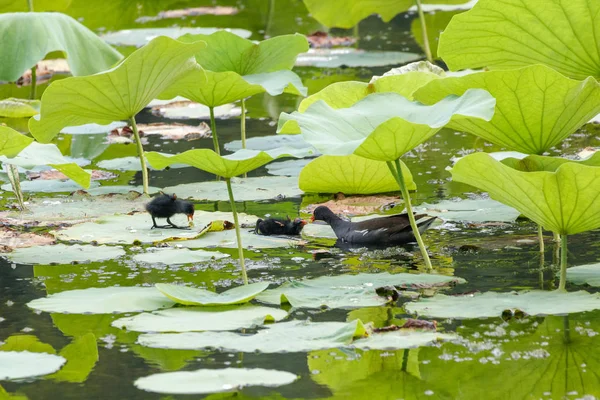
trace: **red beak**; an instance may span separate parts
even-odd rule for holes
[[[188,221],[193,221],[193,216],[195,215],[191,214],[187,214],[187,217]]]
[[[310,220],[312,221],[310,222],[314,222],[315,220],[315,219],[314,215],[312,215]]]

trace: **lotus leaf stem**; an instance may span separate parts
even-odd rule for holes
[[[34,12],[34,9],[33,0],[27,0],[29,12]]]
[[[30,86],[31,84],[30,91],[30,99],[33,100],[36,98],[37,80],[37,64],[31,68],[31,79]]]
[[[432,265],[427,250],[420,234],[419,229],[416,223],[413,212],[408,189],[407,189],[399,160],[395,160],[395,167],[393,162],[387,162],[388,167],[397,181],[399,185],[403,199],[404,199],[406,207],[406,211],[408,215],[411,227],[413,231],[416,240],[419,246],[425,265],[427,269],[432,269]]]
[[[557,243],[561,243],[561,235],[559,233],[553,232],[553,240]]]
[[[567,258],[568,254],[567,245],[567,235],[562,234],[561,237],[561,250],[560,277],[559,286],[558,290],[562,291],[566,290],[567,266]]]
[[[139,133],[135,119],[133,116],[130,120],[130,124],[132,128],[136,142],[138,152],[138,156],[140,160],[142,176],[143,186],[143,193],[147,195],[149,194],[148,185],[148,172],[146,164],[145,156],[143,147]]]
[[[218,138],[217,134],[216,123],[214,113],[214,107],[209,107],[210,113],[211,128],[214,150],[217,154],[218,155],[220,155],[220,150]]]
[[[354,48],[359,49],[360,36],[359,27],[359,23],[357,23],[353,28],[353,36],[355,39]]]
[[[545,247],[543,233],[543,229],[541,225],[538,225],[538,236],[539,244],[540,250],[539,248],[540,253],[544,254],[545,250]]]
[[[242,99],[241,102],[241,143],[242,149],[246,149],[246,110],[245,99]]]
[[[233,215],[236,233],[237,242],[238,248],[239,259],[241,267],[244,285],[248,284],[247,272],[246,269],[241,236],[241,231],[237,213],[231,185],[231,178],[225,179],[227,186],[230,203],[231,208]]]
[[[423,35],[424,49],[427,60],[431,63],[433,63],[433,58],[429,42],[429,38],[427,32],[427,28],[424,14],[422,9],[421,0],[415,0],[417,8]]]
[[[12,188],[15,195],[21,211],[25,211],[24,199],[22,191],[20,184],[20,179],[19,174],[18,167],[12,164],[6,164],[8,177]]]

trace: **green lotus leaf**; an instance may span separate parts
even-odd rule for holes
[[[160,373],[151,375],[137,379],[133,384],[139,389],[154,393],[175,394],[200,394],[230,392],[237,392],[242,388],[251,386],[272,387],[287,385],[294,382],[299,377],[292,373],[278,370],[257,368],[226,368],[224,369],[201,369],[194,371],[183,371]]]
[[[476,118],[490,120],[493,116],[495,100],[487,91],[479,89],[469,89],[462,97],[450,96],[431,106],[413,102],[396,93],[377,93],[369,95],[348,108],[334,109],[324,101],[320,100],[309,106],[305,112],[282,113],[279,122],[279,129],[287,122],[293,120],[298,123],[304,139],[322,153],[330,155],[344,155],[355,154],[361,157],[382,161],[394,161],[404,154],[431,137],[452,120]]]
[[[398,190],[398,184],[385,162],[367,159],[353,155],[343,156],[328,156],[324,155],[312,161],[302,169],[299,178],[299,187],[305,192],[322,193],[367,194],[394,192]],[[403,174],[408,190],[416,190],[416,185],[408,168],[402,161]]]
[[[389,22],[392,18],[398,14],[409,10],[415,4],[413,0],[331,0],[327,1],[311,0],[303,0],[310,13],[317,21],[329,27],[351,28],[363,19],[373,14],[379,14],[384,22]],[[468,0],[427,0],[422,3],[443,4],[460,4],[468,2]]]
[[[325,276],[314,279],[288,282],[277,288],[268,290],[257,296],[257,300],[268,304],[279,305],[283,303],[290,303],[293,307],[314,308],[320,308],[324,306],[331,308],[353,308],[375,306],[387,303],[388,299],[377,295],[376,289],[383,286],[396,286],[406,288],[415,286],[420,288],[446,286],[458,283],[464,283],[464,279],[448,276],[425,274],[409,274],[405,273],[395,274],[382,273],[380,274],[366,274],[331,276]]]
[[[121,246],[102,246],[82,245],[76,244],[71,246],[63,244],[57,244],[46,246],[36,246],[24,248],[19,248],[10,253],[6,254],[6,257],[13,262],[21,264],[50,264],[55,263],[64,264],[101,261],[113,259],[124,256],[125,252]]]
[[[155,152],[150,152],[146,153],[147,160],[155,169],[163,169],[170,165],[179,163],[189,165],[225,178],[231,178],[237,176],[242,175],[278,158],[285,157],[303,157],[311,154],[313,150],[307,149],[291,149],[281,148],[268,151],[260,151],[243,149],[236,152],[225,156],[221,156],[209,149],[199,149],[189,150],[176,155],[168,155]]]
[[[29,13],[12,13],[0,14],[0,39],[2,43],[2,59],[11,62],[2,62],[0,66],[0,81],[16,81],[28,69],[44,58],[49,53],[56,51],[64,51],[71,71],[74,76],[89,75],[109,69],[122,58],[122,55],[107,44],[90,30],[71,17],[61,13],[39,12]]]
[[[439,318],[454,318],[461,319],[495,317],[499,316],[506,310],[519,310],[533,316],[542,315],[557,315],[595,310],[600,308],[600,296],[583,291],[574,292],[546,291],[532,291],[517,293],[499,293],[489,292],[463,296],[450,296],[439,294],[429,298],[423,298],[416,302],[407,303],[405,307],[408,312],[417,314],[424,317]]]
[[[154,288],[146,287],[108,287],[106,288],[91,288],[66,291],[33,300],[27,303],[28,307],[37,310],[54,313],[95,314],[105,314],[141,311],[150,311],[158,309],[171,307],[175,304]]]
[[[24,135],[13,129],[5,126],[0,126],[0,156],[13,157],[17,155],[25,148],[33,142],[33,139]]]
[[[600,37],[596,31],[587,27],[600,25],[600,4],[595,0],[554,1],[538,0],[527,0],[526,4],[521,0],[482,0],[475,5],[472,10],[454,17],[440,38],[439,53],[451,70],[486,67],[500,69],[519,67],[534,64],[544,64],[567,76],[577,79],[584,79],[589,76],[600,77]]]
[[[184,74],[198,66],[191,57],[207,45],[202,42],[187,44],[165,37],[157,37],[144,47],[137,50],[116,67],[109,71],[92,76],[67,78],[52,83],[42,96],[42,106],[39,120],[32,118],[29,123],[29,127],[34,137],[41,142],[48,142],[65,127],[91,123],[108,124],[117,120],[127,120],[133,117],[162,92]]]
[[[212,307],[182,307],[148,313],[144,313],[119,319],[113,322],[111,326],[138,332],[181,332],[204,331],[225,331],[256,327],[266,323],[278,321],[286,317],[288,313],[281,309],[251,305],[245,305],[236,307],[228,306],[217,306],[215,302]]]
[[[354,339],[365,336],[367,330],[359,319],[347,323],[343,322],[315,322],[294,320],[292,321],[272,324],[252,335],[229,332],[193,332],[170,334],[143,334],[139,336],[138,343],[144,346],[174,349],[191,349],[214,348],[230,351],[271,353],[300,352],[349,346]]]
[[[600,263],[593,263],[595,264],[590,264],[568,268],[567,271],[567,280],[575,284],[580,285],[586,284],[590,286],[596,287],[600,287]]]
[[[61,172],[78,184],[85,188],[89,188],[91,183],[91,173],[84,170],[78,165],[65,158],[55,144],[43,144],[36,142],[32,142],[22,150],[14,158],[8,158],[5,156],[0,156],[0,162],[19,166],[30,170],[36,166],[45,165],[52,167]],[[21,189],[26,190],[25,184]],[[15,135],[10,136],[15,138]],[[19,142],[22,139],[18,138]]]
[[[213,306],[220,305],[233,305],[246,303],[250,301],[269,286],[269,282],[260,282],[251,284],[240,286],[218,293],[213,292],[203,289],[171,284],[157,283],[155,286],[161,293],[177,303],[188,305]]]
[[[48,377],[57,381],[62,382],[82,383],[86,381],[99,359],[96,337],[90,332],[73,340],[73,342],[64,347],[59,354],[67,360],[66,365],[58,372]]]
[[[12,98],[8,98],[0,101],[0,117],[13,118],[27,118],[38,114],[41,102],[38,100],[32,100]]]
[[[491,121],[471,119],[455,120],[448,125],[452,128],[474,134],[496,144],[528,154],[541,154],[562,141],[600,112],[600,83],[590,77],[582,82],[570,79],[543,65],[536,65],[518,69],[477,73],[454,78],[439,79],[429,83],[415,92],[415,98],[426,104],[432,104],[449,95],[461,95],[467,90],[475,88],[484,89],[496,98],[496,111]]]
[[[0,351],[0,381],[7,380],[28,378],[50,374],[58,371],[67,360],[63,357],[52,354],[42,353],[33,353],[25,351],[21,352],[11,351]]]
[[[588,158],[580,160],[575,160],[558,157],[541,156],[537,155],[531,155],[524,158],[518,159],[512,157],[501,160],[502,163],[516,170],[528,172],[545,171],[554,172],[563,164],[571,162],[583,165],[599,167],[600,165],[600,152],[598,150]]]
[[[298,54],[308,50],[308,43],[304,35],[284,35],[263,41],[258,44],[227,31],[221,31],[208,35],[185,35],[178,39],[191,44],[198,41],[206,42],[208,47],[196,55],[196,59],[201,68],[197,68],[185,75],[162,93],[160,98],[166,99],[181,96],[211,107],[219,106],[264,92],[274,96],[283,93],[284,91],[305,96],[307,92],[299,77],[291,71]]]
[[[372,93],[382,93],[391,92],[400,94],[410,100],[413,100],[413,94],[416,90],[430,82],[432,80],[440,78],[438,74],[427,71],[412,68],[421,64],[419,61],[400,68],[395,69],[379,77],[374,77],[370,83],[354,81],[337,82],[327,86],[318,92],[302,100],[298,108],[298,112],[303,113],[313,104],[320,100],[324,101],[334,109],[347,108],[352,106]],[[290,120],[282,124],[278,127],[278,133],[283,134],[297,134],[301,133],[296,121]]]
[[[507,166],[485,153],[475,153],[462,158],[451,170],[453,180],[469,184],[488,192],[492,198],[512,207],[544,228],[563,235],[575,234],[600,227],[600,209],[597,202],[600,192],[600,168],[569,162],[562,165],[554,172],[543,171],[537,172],[522,172]]]
[[[171,266],[192,263],[196,263],[225,258],[229,257],[230,255],[215,251],[209,251],[197,250],[193,251],[188,249],[162,248],[157,248],[145,253],[133,255],[133,260],[137,262],[142,262],[152,264],[160,263]]]

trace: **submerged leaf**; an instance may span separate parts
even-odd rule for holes
[[[431,106],[427,106],[410,101],[397,93],[377,93],[369,95],[348,108],[334,109],[321,99],[310,106],[303,112],[295,112],[291,114],[282,113],[279,122],[280,129],[286,121],[294,120],[298,123],[304,139],[324,154],[333,155],[345,155],[354,154],[366,158],[384,161],[394,161],[435,134],[444,126],[452,120],[475,118],[489,120],[493,117],[495,100],[488,92],[478,89],[470,89],[462,97],[450,96]]]
[[[600,263],[596,263],[594,264],[590,264],[568,268],[567,271],[567,279],[568,281],[578,285],[586,284],[595,287],[600,287]]]
[[[584,79],[589,76],[600,77],[600,39],[595,30],[586,28],[600,24],[600,4],[595,0],[552,1],[542,0],[480,0],[470,11],[454,17],[440,38],[439,53],[451,70],[486,67],[498,69],[504,69],[534,64],[545,64],[565,75],[578,79]]]
[[[137,379],[133,384],[138,388],[150,392],[170,394],[199,394],[229,392],[238,391],[247,386],[256,386],[275,387],[289,384],[295,381],[298,377],[294,374],[282,371],[257,368],[252,369],[244,368],[228,368],[224,369],[203,369],[192,371],[171,372],[155,374]]]
[[[16,81],[24,72],[53,51],[62,51],[66,54],[70,69],[74,76],[89,75],[106,70],[121,59],[122,55],[107,44],[90,30],[68,15],[60,13],[39,12],[29,13],[6,13],[0,15],[0,38],[2,38],[2,59],[11,62],[2,62],[0,66],[0,81]]]
[[[77,244],[73,245],[58,244],[47,246],[39,246],[19,249],[7,254],[8,259],[15,263],[24,264],[49,264],[56,263],[63,264],[87,262],[94,262],[118,258],[126,254],[121,246],[104,246],[81,245]]]
[[[58,293],[30,301],[27,305],[31,309],[54,313],[99,314],[122,313],[140,311],[150,311],[158,309],[171,307],[174,303],[154,288],[146,287],[108,287],[106,288],[92,288],[67,291]]]
[[[497,161],[485,153],[476,153],[467,156],[458,161],[451,171],[454,180],[472,185],[489,193],[492,198],[512,207],[541,226],[556,233],[570,235],[600,227],[600,210],[597,200],[600,195],[600,168],[581,165],[574,163],[564,163],[554,172],[543,171],[537,172],[524,172],[516,170]]]
[[[67,360],[66,364],[59,372],[47,378],[53,379],[59,382],[63,382],[82,383],[86,381],[99,359],[96,337],[90,332],[73,340],[73,342],[64,347],[59,354]]]
[[[533,316],[544,315],[557,315],[595,310],[600,308],[600,295],[581,291],[568,293],[557,291],[530,291],[518,293],[500,293],[488,292],[481,294],[458,296],[450,296],[438,294],[431,298],[423,298],[416,302],[407,303],[406,310],[411,313],[433,318],[453,318],[462,319],[492,317],[500,316],[506,310],[519,310]]]
[[[176,308],[148,313],[144,313],[119,319],[113,322],[111,326],[138,332],[182,332],[205,331],[223,331],[236,330],[244,328],[252,328],[270,322],[279,321],[287,316],[287,312],[280,309],[250,305],[245,305],[240,307],[225,306],[213,307],[194,307]]]
[[[299,178],[299,188],[305,192],[320,193],[369,194],[393,192],[398,190],[398,183],[391,173],[386,163],[382,161],[372,160],[354,155],[342,156],[331,156],[323,155],[312,161],[302,169]],[[408,190],[415,190],[416,186],[410,171],[402,161],[401,164],[404,178]]]
[[[233,288],[220,293],[213,292],[203,289],[190,287],[181,285],[158,283],[155,286],[161,293],[177,303],[188,305],[215,306],[220,305],[230,305],[241,304],[249,302],[269,286],[269,282],[260,282],[246,285]]]
[[[490,122],[480,119],[464,119],[452,121],[449,126],[454,129],[474,134],[495,144],[528,154],[541,154],[562,141],[600,112],[600,83],[591,77],[582,82],[570,79],[543,65],[535,65],[526,68],[476,73],[462,76],[434,80],[415,92],[415,98],[426,104],[433,104],[449,95],[461,95],[466,91],[474,88],[485,89],[496,98],[496,110]]]
[[[133,117],[164,90],[179,79],[186,72],[197,66],[192,56],[207,45],[202,42],[187,44],[165,37],[157,37],[147,45],[136,51],[112,70],[88,77],[73,77],[54,82],[42,95],[42,106],[39,120],[32,118],[29,122],[29,127],[34,137],[41,142],[48,142],[65,127],[90,123],[107,124],[117,120],[127,120]]]
[[[229,255],[220,252],[197,250],[193,251],[188,249],[157,248],[142,254],[136,254],[133,258],[134,261],[148,263],[150,264],[161,263],[168,265],[177,265],[201,262],[229,257]]]

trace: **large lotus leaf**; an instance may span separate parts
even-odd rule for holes
[[[176,163],[189,165],[225,178],[231,178],[237,176],[242,175],[278,158],[287,157],[303,157],[312,153],[311,149],[290,149],[282,148],[268,151],[260,151],[243,149],[229,155],[221,156],[210,149],[199,149],[189,150],[176,155],[170,155],[153,152],[146,153],[147,160],[154,168],[161,169]]]
[[[359,319],[347,323],[341,322],[315,322],[294,320],[294,321],[272,324],[252,335],[227,332],[195,332],[171,334],[143,334],[139,336],[138,343],[145,346],[161,348],[178,349],[192,349],[215,348],[226,351],[239,352],[281,353],[288,352],[304,352],[315,350],[349,346],[353,339],[365,336],[366,330],[363,324]]]
[[[171,307],[174,303],[169,299],[161,294],[155,287],[108,287],[106,288],[92,288],[62,292],[30,301],[27,305],[34,310],[56,313],[97,314],[125,313],[125,312],[148,311]]]
[[[59,370],[66,361],[63,357],[52,354],[43,353],[39,353],[7,351],[0,351],[0,380],[24,379],[38,376],[50,374]]]
[[[54,82],[43,94],[41,111],[39,120],[32,118],[29,123],[29,127],[34,137],[41,142],[48,142],[65,127],[90,123],[107,124],[117,120],[127,120],[133,117],[162,92],[189,71],[197,66],[192,56],[207,45],[202,42],[187,44],[165,37],[157,37],[144,47],[137,50],[116,67],[109,71],[88,77],[73,77]]]
[[[0,156],[13,157],[17,155],[25,148],[33,142],[33,139],[26,136],[11,128],[4,126],[0,126]]]
[[[157,283],[155,286],[161,293],[177,303],[188,305],[210,306],[225,305],[233,305],[246,303],[250,301],[269,286],[269,282],[259,282],[233,288],[220,293],[212,292],[204,289],[172,284]]]
[[[336,82],[327,86],[318,92],[302,100],[298,108],[298,112],[303,113],[313,104],[320,100],[324,101],[331,107],[335,109],[347,108],[352,106],[372,93],[382,93],[391,92],[400,94],[410,100],[413,100],[413,95],[416,90],[433,80],[441,77],[437,74],[420,70],[411,70],[410,68],[414,66],[420,65],[420,63],[412,63],[406,66],[396,69],[399,73],[394,72],[387,76],[391,71],[380,77],[374,77],[370,83],[354,81]],[[291,120],[281,124],[278,128],[278,133],[283,134],[297,134],[302,132],[295,121]]]
[[[542,65],[536,65],[514,70],[484,72],[436,80],[429,83],[415,92],[414,97],[425,104],[432,104],[449,95],[461,95],[466,91],[473,88],[485,89],[496,98],[496,111],[490,122],[479,119],[466,119],[453,121],[448,125],[455,129],[471,133],[504,147],[529,154],[541,154],[562,141],[600,112],[600,84],[591,77],[582,82],[569,79],[552,69]]]
[[[38,114],[41,103],[39,100],[32,100],[13,98],[8,98],[0,101],[0,117],[13,118],[27,118]]]
[[[331,0],[327,1],[311,0],[304,0],[305,4],[313,17],[321,23],[329,27],[351,28],[363,19],[373,14],[379,14],[384,22],[388,22],[395,16],[400,13],[407,11],[415,4],[413,0]],[[469,0],[428,0],[423,3],[444,4],[460,4],[465,3]]]
[[[12,158],[8,158],[5,156],[0,156],[0,162],[19,166],[30,170],[36,166],[47,165],[58,170],[78,184],[85,188],[89,188],[91,183],[91,174],[83,170],[80,166],[64,157],[56,145],[52,144],[43,144],[35,142],[31,142],[28,146],[18,153],[18,155]]]
[[[586,284],[591,286],[596,287],[600,286],[600,263],[596,263],[594,264],[590,264],[568,268],[567,271],[567,280],[575,284],[581,285]]]
[[[352,154],[371,159],[383,161],[394,161],[435,134],[444,126],[452,120],[471,118],[491,119],[494,111],[495,99],[486,91],[479,89],[470,89],[462,97],[450,96],[431,106],[413,102],[396,93],[378,93],[372,94],[359,101],[349,108],[335,109],[322,100],[310,105],[304,113],[296,112],[289,114],[282,113],[279,122],[280,129],[286,121],[293,120],[297,121],[304,139],[324,154],[333,155],[347,155]]]
[[[138,332],[181,332],[204,331],[223,331],[236,330],[244,328],[251,328],[269,322],[279,321],[287,316],[287,312],[280,309],[250,305],[246,305],[239,307],[224,306],[216,307],[185,307],[140,314],[130,317],[121,318],[113,322],[111,326]]]
[[[399,191],[398,183],[391,173],[386,163],[382,161],[378,161],[352,155],[344,156],[331,156],[323,155],[312,161],[302,169],[299,178],[299,186],[302,191],[316,193],[336,193],[341,192],[345,194],[371,194]],[[401,164],[406,185],[409,190],[416,190],[416,185],[408,167],[402,162]]]
[[[88,222],[72,226],[52,233],[60,240],[65,241],[90,242],[94,241],[101,244],[131,244],[138,241],[142,243],[152,243],[171,238],[194,238],[210,222],[216,220],[224,220],[233,221],[233,216],[231,212],[208,212],[197,210],[194,215],[195,225],[192,229],[185,230],[175,229],[152,229],[152,220],[148,214],[120,215],[102,217],[95,222]],[[210,232],[197,239],[177,241],[177,246],[192,248],[212,248],[216,247],[229,248],[237,248],[235,229],[217,232]],[[257,235],[247,229],[242,229],[241,234],[246,249],[257,248],[290,247],[299,241],[291,238],[281,238]],[[239,213],[238,217],[241,224],[253,225],[259,217],[255,216]],[[173,217],[171,221],[182,226],[186,225],[185,216],[181,214]]]
[[[288,303],[295,307],[318,308],[325,306],[332,308],[352,308],[374,306],[384,304],[389,300],[376,294],[376,289],[383,286],[396,286],[404,288],[428,288],[451,285],[466,282],[460,278],[429,274],[410,274],[406,273],[396,274],[380,273],[382,274],[366,274],[331,276],[326,276],[314,279],[284,283],[280,288],[268,290],[257,296],[257,300],[270,304],[278,305],[282,303]]]
[[[81,383],[85,382],[95,366],[99,358],[96,337],[90,332],[73,340],[73,342],[64,347],[59,354],[67,360],[66,364],[62,369],[52,376],[48,377],[57,381],[62,382]]]
[[[514,222],[519,217],[520,212],[495,200],[482,198],[483,199],[463,199],[458,201],[446,200],[433,204],[423,203],[418,206],[414,207],[414,212],[425,213],[432,216],[436,216],[444,220],[457,221],[480,222],[488,222],[492,221],[505,222]]]
[[[145,253],[134,255],[133,260],[137,262],[152,263],[162,263],[171,266],[192,263],[196,263],[230,257],[229,255],[220,252],[197,250],[193,251],[188,249],[157,248]]]
[[[476,153],[467,156],[458,161],[451,171],[454,180],[472,185],[489,193],[492,198],[512,207],[541,226],[556,233],[570,235],[600,227],[600,208],[597,201],[600,194],[600,168],[581,165],[577,163],[564,163],[554,172],[543,171],[537,172],[524,172],[516,170],[497,161],[485,153]]]
[[[0,15],[0,40],[3,44],[0,71],[0,80],[9,81],[16,81],[23,73],[45,57],[49,53],[56,51],[62,51],[66,54],[70,69],[73,75],[89,75],[106,70],[121,59],[122,55],[107,44],[87,28],[69,16],[61,13],[52,13],[39,12],[35,13],[8,13]]]
[[[299,34],[278,36],[256,44],[227,31],[220,31],[209,35],[185,35],[179,39],[185,42],[203,41],[208,44],[207,49],[197,54],[196,59],[201,67],[191,71],[161,94],[160,98],[171,98],[179,95],[207,106],[214,107],[240,100],[258,93],[265,92],[275,96],[287,91],[301,95],[306,95],[307,91],[298,76],[290,71],[298,54],[308,50],[308,43],[305,37]]]
[[[600,295],[581,291],[571,293],[555,291],[530,291],[518,293],[502,293],[488,292],[481,294],[458,296],[450,296],[439,294],[429,298],[423,298],[416,302],[407,303],[405,307],[408,312],[432,318],[452,318],[461,319],[495,317],[500,316],[504,310],[520,310],[532,316],[541,315],[556,315],[588,311],[600,309]]]
[[[586,159],[578,160],[567,159],[567,158],[532,155],[519,159],[514,158],[512,157],[501,160],[502,163],[516,170],[528,172],[545,171],[554,172],[562,165],[566,163],[571,162],[583,165],[599,167],[600,165],[600,152],[597,151]]]
[[[593,29],[584,28],[600,24],[600,4],[595,0],[481,0],[470,11],[454,17],[440,38],[439,53],[451,70],[485,67],[503,69],[535,64],[545,64],[565,75],[578,79],[584,79],[590,76],[600,77],[600,33]]]
[[[202,369],[194,371],[183,371],[154,374],[137,379],[133,384],[138,388],[149,392],[171,394],[199,394],[229,392],[236,392],[245,387],[252,386],[275,387],[290,384],[299,378],[294,373],[269,369],[255,368],[227,368],[225,369]]]
[[[38,246],[16,249],[12,252],[6,254],[6,257],[13,262],[21,264],[50,264],[54,263],[63,264],[87,262],[94,262],[114,259],[125,255],[123,248],[119,246],[103,246],[81,245],[77,244],[73,245],[57,244],[58,245]]]
[[[295,177],[252,177],[250,178],[232,178],[231,183],[236,201],[255,201],[295,197],[301,196],[302,192],[298,186],[298,179]],[[227,189],[223,181],[206,181],[202,182],[183,184],[164,188],[165,193],[175,193],[182,198],[188,198],[196,200],[227,201],[229,200]]]

